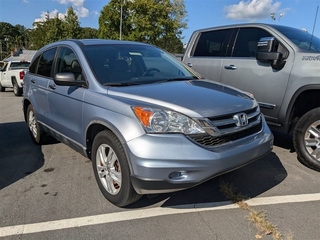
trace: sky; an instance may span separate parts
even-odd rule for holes
[[[187,28],[183,32],[183,37],[182,42],[187,43],[193,31],[203,28],[230,24],[254,22],[261,23],[270,23],[295,27],[300,29],[304,28],[310,33],[314,32],[316,36],[320,37],[320,6],[318,12],[317,10],[320,5],[320,0],[219,0],[184,0],[187,13]],[[0,22],[7,22],[13,25],[19,24],[31,29],[33,22],[42,20],[46,12],[49,12],[51,16],[61,15],[65,14],[68,7],[72,6],[78,15],[81,27],[90,27],[98,29],[98,21],[100,13],[103,7],[109,3],[109,0],[0,0]],[[275,17],[270,17],[273,12]]]

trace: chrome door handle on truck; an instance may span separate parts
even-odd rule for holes
[[[232,65],[227,65],[229,66],[224,66],[225,69],[230,70],[235,70],[238,68],[236,66]]]

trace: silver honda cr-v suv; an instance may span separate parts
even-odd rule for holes
[[[273,136],[265,122],[264,118],[255,99],[249,94],[227,86],[203,79],[168,53],[154,46],[135,42],[100,40],[67,40],[50,44],[39,50],[32,61],[29,70],[24,79],[24,88],[23,111],[32,139],[40,145],[50,135],[91,159],[96,179],[102,193],[109,201],[118,206],[125,206],[139,199],[142,194],[149,194],[171,192],[192,187],[225,172],[235,169],[263,156],[272,150]]]

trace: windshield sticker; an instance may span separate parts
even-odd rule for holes
[[[302,59],[304,61],[320,61],[320,55],[316,56],[303,56]]]

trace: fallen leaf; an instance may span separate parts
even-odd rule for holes
[[[263,238],[260,234],[256,234],[255,237],[257,239],[262,239]]]

